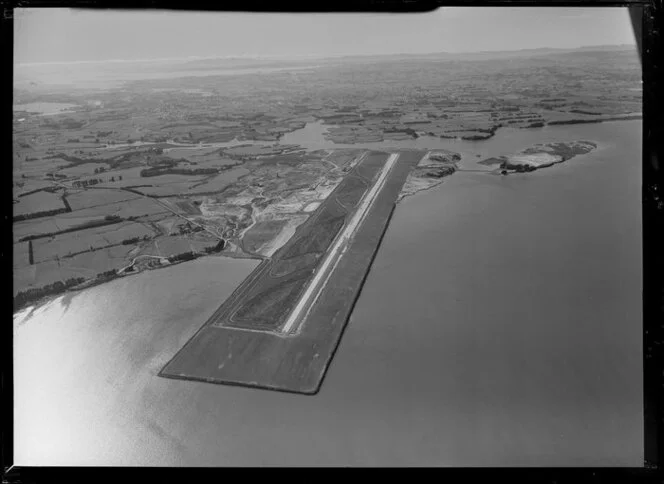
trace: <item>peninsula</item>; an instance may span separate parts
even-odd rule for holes
[[[597,148],[597,143],[590,141],[573,141],[569,142],[554,142],[542,144],[537,144],[527,148],[515,154],[488,158],[478,163],[489,166],[498,165],[501,174],[505,175],[516,172],[520,173],[534,171],[538,169],[549,167],[555,164],[564,162],[579,155],[587,154]]]

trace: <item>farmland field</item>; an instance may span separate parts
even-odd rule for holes
[[[36,235],[47,233],[53,233],[59,231],[64,222],[60,221],[57,221],[53,218],[37,218],[39,219],[30,220],[14,223],[13,228],[13,238],[15,243],[18,242],[22,238],[27,236]],[[81,222],[74,220],[71,225],[77,225]],[[68,226],[65,222],[64,227]],[[86,219],[91,221],[91,218]]]
[[[104,227],[102,231],[99,232],[100,236],[110,245],[116,245],[120,244],[124,241],[137,238],[150,238],[155,235],[153,230],[147,228],[144,224],[132,222],[125,222]]]
[[[172,255],[192,251],[192,246],[188,240],[177,236],[162,236],[157,238],[153,239],[152,244],[147,246],[141,252],[141,254],[160,256],[166,257]]]
[[[102,168],[106,169],[107,165],[106,164],[98,163],[86,163],[71,167],[59,169],[56,173],[64,175],[68,177],[79,177],[83,175],[91,175],[95,174],[95,170]]]
[[[71,277],[67,274],[63,274],[60,269],[60,264],[56,261],[47,261],[47,262],[15,268],[13,272],[13,291],[14,295],[28,287],[39,287]]]
[[[125,218],[132,217],[140,217],[168,212],[167,210],[155,201],[135,194],[131,194],[133,198],[122,201],[117,201],[103,205],[98,205],[94,207],[77,210],[58,217],[58,225],[63,221],[92,217],[100,218],[107,215]]]
[[[43,212],[56,209],[64,209],[65,206],[61,198],[61,193],[50,193],[45,191],[41,191],[18,198],[19,203],[13,205],[13,210],[14,216]]]
[[[90,274],[86,277],[93,277],[100,273],[115,269],[119,269],[127,264],[126,258],[131,249],[129,246],[117,246],[115,247],[80,254],[71,258],[61,260],[61,265],[67,267],[71,272],[78,271],[82,274]]]
[[[13,243],[13,268],[21,267],[29,266],[29,245],[27,241],[22,243]]]
[[[34,260],[38,263],[43,262],[47,260],[59,258],[65,258],[71,255],[89,250],[96,249],[110,245],[102,236],[101,231],[104,227],[84,230],[62,234],[51,238],[38,239],[33,241]]]
[[[72,193],[67,196],[67,200],[74,211],[96,207],[104,207],[113,203],[122,202],[139,198],[140,196],[136,194],[120,190],[100,189],[94,189],[92,190],[86,190]]]
[[[14,195],[16,198],[20,198],[26,193],[40,189],[52,187],[52,182],[44,180],[36,179],[25,178],[23,179],[16,179],[14,182]]]
[[[245,168],[239,167],[241,168],[233,168],[220,174],[215,176],[208,181],[195,187],[191,188],[187,193],[191,194],[213,192],[218,192],[223,190],[227,187],[234,183],[241,177],[250,173],[250,171]]]

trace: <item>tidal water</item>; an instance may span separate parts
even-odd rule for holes
[[[480,173],[457,173],[433,190],[417,194],[398,206],[325,385],[341,389],[360,411],[351,412],[358,428],[363,429],[362,421],[372,422],[356,448],[369,453],[374,462],[389,463],[381,450],[368,451],[379,442],[401,441],[404,445],[395,448],[392,462],[463,465],[621,465],[642,466],[643,447],[642,382],[642,300],[640,122],[625,122],[541,131],[507,132],[481,147],[486,151],[514,150],[534,142],[561,139],[589,139],[601,143],[598,151],[539,172],[503,177]]]
[[[18,465],[371,465],[508,466],[640,466],[643,460],[641,265],[641,122],[632,121],[527,130],[503,130],[486,142],[424,141],[464,153],[462,167],[477,169],[476,160],[518,150],[539,141],[588,139],[601,145],[595,152],[547,169],[504,177],[487,173],[458,172],[433,189],[400,201],[319,394],[307,396],[159,378],[157,373],[255,266],[255,261],[207,258],[126,278],[60,298],[34,311],[15,316],[15,456]]]

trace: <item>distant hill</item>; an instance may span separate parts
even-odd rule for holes
[[[180,70],[235,69],[265,67],[299,66],[323,63],[357,63],[369,61],[401,61],[424,60],[455,61],[468,61],[487,60],[522,57],[539,57],[555,54],[601,52],[624,52],[633,51],[637,48],[634,44],[587,46],[572,49],[556,48],[539,48],[508,51],[488,51],[457,53],[444,52],[411,54],[405,53],[372,55],[356,55],[291,57],[287,55],[266,57],[255,56],[237,57],[202,57],[170,59],[124,60],[102,61],[44,63],[16,65],[19,70],[66,69],[97,69],[97,64],[105,63],[107,68],[113,68],[121,70],[160,70],[167,66],[171,69]]]
[[[634,51],[637,47],[634,45],[623,44],[615,45],[585,46],[573,49],[557,48],[543,48],[525,49],[510,51],[486,51],[462,53],[453,53],[445,52],[421,54],[404,54],[370,55],[328,57],[321,59],[322,61],[333,62],[360,62],[368,60],[384,61],[417,60],[466,61],[489,60],[506,58],[527,57],[538,57],[557,54],[578,53],[603,52],[623,52]]]

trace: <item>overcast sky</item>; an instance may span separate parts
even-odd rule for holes
[[[15,26],[15,62],[22,63],[117,60],[228,56],[331,56],[335,55],[489,51],[547,47],[569,48],[591,45],[635,44],[627,10],[623,8],[508,8],[443,8],[430,13],[414,14],[269,14],[135,10],[131,11],[79,11],[67,9],[17,9]]]

